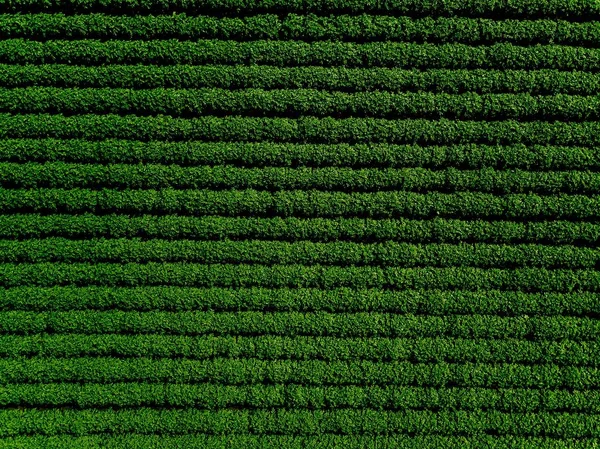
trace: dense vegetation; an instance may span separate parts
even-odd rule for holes
[[[0,0],[0,449],[317,449],[588,449],[600,447],[600,2],[591,0]]]

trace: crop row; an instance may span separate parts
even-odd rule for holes
[[[315,387],[289,384],[283,385],[228,386],[211,384],[174,384],[170,385],[135,383],[99,384],[8,385],[4,391],[0,391],[0,406],[55,407],[74,406],[83,409],[99,407],[190,407],[213,410],[230,407],[241,407],[259,409],[287,408],[296,410],[361,409],[368,413],[374,410],[393,410],[397,411],[424,410],[500,411],[516,413],[526,413],[550,411],[596,413],[600,412],[600,391],[584,391],[509,389],[459,388],[443,389],[404,387],[378,387],[335,386]]]
[[[495,168],[499,170],[522,169],[533,171],[585,170],[600,171],[600,153],[594,148],[532,145],[528,146],[520,144],[505,146],[476,145],[428,146],[380,144],[294,144],[225,142],[146,142],[112,139],[99,141],[43,139],[25,139],[0,139],[0,161],[22,162],[48,162],[57,161],[81,163],[174,164],[183,166],[202,165],[234,165],[248,167],[301,167],[406,168],[425,168],[438,169],[452,167],[463,169]]]
[[[180,263],[160,263],[150,262],[145,264],[90,264],[80,263],[0,264],[0,285],[6,287],[29,286],[58,286],[65,285],[84,286],[88,285],[115,286],[167,285],[186,287],[255,287],[278,288],[284,287],[333,288],[341,287],[362,288],[469,290],[500,289],[533,292],[577,292],[581,291],[600,292],[600,270],[574,270],[531,268],[509,269],[458,267],[449,268],[345,267],[330,266],[217,264],[211,265]]]
[[[166,435],[147,435],[135,434],[117,435],[102,434],[98,435],[78,436],[67,435],[53,436],[32,435],[0,438],[0,449],[38,449],[42,447],[46,449],[70,449],[74,447],[85,447],[91,449],[121,449],[125,447],[129,449],[200,449],[323,449],[339,448],[350,449],[477,449],[484,447],[490,449],[566,449],[595,449],[600,442],[598,438],[589,438],[571,439],[547,437],[530,437],[494,435],[453,436],[439,435],[409,435],[397,434],[381,436],[323,434],[315,436],[259,435],[230,435],[220,436],[201,434],[193,434],[180,436]]]
[[[428,220],[399,219],[315,218],[274,217],[270,218],[161,215],[157,216],[147,215],[135,216],[111,214],[99,215],[85,213],[78,215],[53,214],[49,215],[29,214],[16,214],[0,215],[0,239],[19,239],[62,237],[72,239],[111,238],[132,238],[176,240],[180,239],[203,240],[253,240],[332,242],[336,241],[379,242],[393,241],[419,243],[446,243],[534,244],[595,246],[600,240],[600,224],[588,222],[552,221],[527,221],[521,222],[472,220],[468,221],[440,218]]]
[[[143,435],[139,434],[117,435],[103,435],[73,436],[68,435],[52,436],[42,436],[38,435],[7,437],[0,440],[0,449],[37,449],[41,447],[48,449],[64,449],[76,447],[84,447],[92,449],[121,449],[125,446],[129,449],[179,449],[183,447],[190,449],[279,449],[283,447],[287,449],[326,448],[365,449],[421,449],[425,447],[432,449],[478,449],[482,447],[493,449],[563,449],[567,447],[571,449],[595,449],[600,440],[595,438],[572,439],[545,437],[532,437],[493,435],[459,436],[433,435],[405,435],[401,434],[368,436],[362,435],[347,435],[327,434],[315,436],[257,435],[231,435],[221,436],[194,434],[180,436],[166,435]]]
[[[201,433],[219,435],[243,434],[274,435],[311,435],[334,434],[350,435],[429,434],[454,435],[478,435],[491,432],[502,435],[567,437],[599,437],[600,416],[592,414],[550,412],[528,413],[508,413],[497,411],[440,411],[418,410],[393,411],[344,409],[340,410],[198,410],[194,409],[176,410],[160,410],[149,408],[117,410],[1,410],[0,419],[5,425],[0,431],[0,437],[13,436],[24,434],[59,435],[84,435],[101,433],[120,434],[136,433],[177,435],[193,433]]]
[[[256,216],[271,217],[275,216],[322,217],[396,218],[406,216],[413,218],[440,218],[444,217],[511,220],[556,219],[594,220],[600,217],[600,195],[591,196],[573,195],[540,196],[533,194],[521,194],[497,195],[475,192],[443,193],[385,192],[356,193],[290,190],[274,192],[251,190],[178,190],[172,189],[150,190],[29,189],[25,190],[0,189],[0,213],[26,212],[63,213],[81,213],[86,212],[139,214],[156,213],[162,215],[179,213],[190,215]]]
[[[453,168],[433,170],[426,168],[367,168],[357,169],[342,167],[270,167],[250,168],[230,166],[190,166],[147,164],[77,164],[61,162],[25,163],[0,162],[0,185],[5,188],[72,188],[155,189],[171,188],[180,189],[252,189],[273,191],[290,190],[359,191],[363,192],[376,191],[451,192],[464,191],[494,193],[498,194],[521,193],[555,194],[559,193],[592,194],[600,192],[600,172],[580,171],[547,171],[499,170],[488,168],[477,170],[460,170]]]
[[[533,338],[545,340],[573,339],[578,341],[599,339],[600,325],[594,317],[543,316],[539,317],[509,317],[489,315],[458,315],[438,316],[384,313],[274,312],[214,312],[210,311],[174,312],[101,311],[35,312],[9,311],[0,313],[1,319],[0,332],[9,334],[70,333],[97,334],[102,332],[128,334],[203,335],[249,335],[368,337],[385,336],[402,338],[450,336],[462,338]]]
[[[403,143],[433,145],[464,144],[469,143],[496,144],[566,145],[591,146],[600,145],[600,122],[548,122],[544,121],[522,122],[514,120],[498,121],[458,121],[442,118],[438,120],[413,119],[403,120],[391,120],[371,118],[347,118],[343,119],[310,117],[290,118],[221,117],[207,116],[190,119],[174,118],[169,116],[141,117],[133,115],[120,116],[115,114],[66,116],[58,114],[30,114],[14,115],[0,112],[0,119],[4,125],[0,132],[0,138],[33,138],[88,139],[92,140],[117,139],[150,141],[155,140],[173,141],[190,140],[252,142],[264,141],[310,143]]]
[[[563,20],[499,20],[452,17],[428,17],[415,19],[405,16],[368,15],[344,15],[326,16],[289,14],[284,16],[270,14],[235,17],[191,16],[180,14],[141,16],[118,16],[95,13],[84,15],[66,15],[62,13],[40,13],[36,14],[0,14],[0,36],[7,38],[24,37],[30,39],[100,38],[127,39],[163,39],[167,38],[190,39],[202,38],[248,40],[259,39],[288,40],[343,40],[363,42],[367,41],[456,42],[475,44],[501,42],[524,44],[549,43],[587,46],[597,46],[600,38],[600,29],[595,22],[571,22]]]
[[[536,244],[514,245],[474,244],[419,244],[390,242],[366,244],[350,242],[319,243],[306,241],[291,242],[246,240],[240,241],[204,241],[182,240],[173,241],[157,239],[101,239],[75,240],[60,238],[18,241],[0,240],[0,263],[80,262],[97,263],[112,262],[125,263],[162,262],[188,262],[208,264],[231,263],[261,264],[266,265],[315,264],[341,266],[354,265],[409,267],[469,267],[492,268],[541,267],[550,268],[591,269],[600,264],[600,249],[574,246],[548,246]]]
[[[332,117],[321,118],[305,116],[297,118],[277,118],[228,116],[224,117],[206,116],[189,119],[177,118],[162,115],[149,117],[130,115],[123,116],[111,114],[66,116],[58,114],[18,114],[0,113],[0,120],[4,126],[0,129],[0,139],[11,138],[33,138],[84,139],[94,140],[115,139],[150,141],[154,140],[169,141],[196,140],[232,142],[258,142],[262,141],[300,143],[388,143],[438,145],[467,144],[508,144],[592,146],[600,146],[600,121],[577,122],[543,121],[520,122],[515,120],[497,121],[459,121],[442,118],[438,120],[413,119],[397,120],[370,118],[354,118],[336,119]]]
[[[61,63],[76,65],[131,64],[190,64],[194,65],[211,64],[254,64],[284,66],[325,66],[469,69],[548,69],[597,71],[600,66],[600,48],[553,45],[518,46],[508,43],[500,43],[488,46],[472,46],[450,43],[445,44],[382,42],[360,44],[356,43],[327,41],[312,42],[263,40],[246,42],[214,40],[181,41],[174,39],[167,40],[131,41],[112,40],[104,41],[91,39],[78,41],[60,40],[37,41],[21,39],[0,40],[0,62],[15,64],[38,64]]]
[[[334,337],[254,335],[250,336],[229,335],[221,336],[210,335],[192,336],[150,334],[143,335],[93,334],[39,334],[35,335],[0,335],[0,354],[4,357],[36,356],[60,358],[90,356],[181,358],[203,360],[217,357],[234,358],[253,358],[265,360],[318,360],[335,361],[370,360],[375,361],[452,362],[504,363],[508,361],[520,364],[552,364],[571,366],[599,366],[600,346],[596,340],[580,341],[562,338],[556,341],[540,339],[533,335],[526,335],[524,339],[489,334],[484,339],[453,337],[374,337],[346,338]],[[566,324],[566,320],[558,320],[556,327]]]
[[[465,363],[458,364],[445,362],[433,363],[352,361],[267,361],[255,359],[221,359],[203,360],[152,358],[106,358],[28,358],[0,359],[0,379],[1,383],[50,383],[54,382],[77,383],[145,382],[154,383],[218,383],[226,385],[289,383],[325,386],[361,385],[456,387],[515,388],[556,388],[597,390],[600,380],[600,368],[550,365],[529,365],[506,363],[497,364]]]
[[[380,361],[445,362],[504,363],[508,361],[518,364],[554,364],[562,366],[580,366],[599,367],[600,345],[596,339],[592,341],[520,339],[509,337],[486,339],[447,337],[402,338],[372,337],[349,338],[301,336],[295,335],[291,337],[270,335],[252,336],[227,335],[223,336],[207,335],[203,336],[88,334],[38,334],[29,336],[15,335],[0,335],[0,354],[4,357],[40,356],[57,358],[90,356],[95,357],[113,356],[123,358],[141,357],[158,358],[181,358],[201,360],[219,357],[270,360]]]
[[[364,92],[350,93],[300,89],[276,90],[246,89],[242,90],[210,89],[183,90],[162,88],[149,90],[108,88],[96,89],[68,89],[49,87],[31,87],[23,89],[0,89],[0,112],[25,113],[104,114],[167,115],[181,117],[196,117],[204,115],[237,115],[295,117],[305,115],[312,116],[402,118],[421,118],[438,119],[442,117],[466,120],[497,120],[518,119],[522,121],[541,119],[545,121],[559,120],[578,121],[592,120],[600,117],[600,96],[575,96],[565,95],[533,96],[529,94],[479,94],[475,93],[453,94],[424,92],[417,93]]]
[[[167,66],[145,65],[74,66],[65,64],[21,65],[0,64],[0,84],[6,87],[46,86],[50,87],[143,88],[212,88],[235,89],[249,88],[270,89],[319,89],[333,91],[365,91],[376,90],[396,92],[421,92],[426,91],[456,94],[467,92],[488,93],[515,93],[595,95],[600,88],[600,74],[578,71],[542,70],[456,70],[434,69],[414,70],[379,68],[311,67],[288,67],[228,65],[173,65]]]
[[[7,11],[21,12],[28,11],[74,11],[78,12],[105,11],[128,13],[189,11],[196,12],[200,9],[206,12],[230,13],[245,14],[268,11],[277,12],[350,12],[354,13],[369,12],[419,15],[451,15],[510,17],[537,17],[541,16],[562,17],[584,20],[593,20],[600,17],[600,7],[595,0],[580,0],[565,2],[561,0],[504,0],[492,2],[488,0],[452,0],[448,1],[430,0],[386,0],[370,3],[359,0],[271,0],[267,1],[229,0],[163,0],[159,2],[151,0],[1,0],[0,5]]]
[[[135,288],[83,287],[19,287],[0,290],[0,310],[48,311],[100,310],[151,311],[181,311],[200,310],[223,311],[283,311],[364,312],[387,312],[424,315],[485,314],[505,316],[547,316],[562,315],[594,317],[600,313],[600,304],[595,293],[529,293],[510,291],[487,290],[479,292],[464,291],[414,290],[389,291],[376,289],[355,290],[344,288],[325,290],[299,288],[293,289],[229,288],[208,288],[148,287]]]

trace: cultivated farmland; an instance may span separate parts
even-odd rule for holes
[[[0,449],[392,449],[588,449],[600,447],[600,4],[595,0],[0,0]]]

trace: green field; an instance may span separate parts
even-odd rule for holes
[[[0,449],[600,449],[600,0],[0,0]]]

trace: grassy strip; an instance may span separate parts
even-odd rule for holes
[[[408,410],[400,412],[372,410],[227,410],[159,410],[148,408],[139,408],[132,410],[6,410],[0,411],[0,420],[6,424],[0,436],[14,436],[25,434],[59,435],[63,434],[84,435],[100,433],[123,434],[131,433],[175,435],[179,434],[200,433],[220,435],[241,434],[278,435],[285,429],[285,435],[319,435],[323,434],[368,435],[408,434],[477,435],[487,432],[503,435],[538,436],[564,438],[599,437],[598,427],[600,416],[588,414],[540,412],[536,413],[507,413],[496,411],[450,411]]]
[[[446,118],[468,120],[505,120],[509,119],[550,121],[555,120],[584,121],[600,118],[600,96],[570,96],[566,95],[536,96],[529,94],[488,94],[466,93],[458,95],[442,93],[407,93],[371,92],[349,93],[299,89],[287,90],[272,90],[250,89],[241,90],[209,89],[184,90],[163,88],[146,90],[109,88],[95,89],[69,89],[49,87],[31,87],[23,89],[0,89],[0,111],[23,114],[51,112],[69,114],[135,114],[143,116],[164,114],[179,117],[210,115],[292,116],[305,115],[324,117],[428,118],[433,119]]]
[[[35,239],[61,237],[72,239],[115,238],[218,240],[256,240],[332,242],[340,241],[373,242],[403,241],[414,243],[444,243],[534,244],[595,246],[600,240],[600,224],[583,222],[558,221],[524,222],[469,220],[435,218],[430,220],[337,218],[333,219],[317,218],[255,218],[206,216],[202,217],[168,215],[164,216],[97,215],[84,213],[79,215],[54,214],[50,215],[28,214],[0,215],[0,239]]]
[[[253,142],[342,143],[382,143],[438,145],[466,144],[473,143],[499,145],[514,144],[574,146],[589,146],[600,145],[600,122],[547,122],[543,121],[521,122],[513,120],[501,121],[457,121],[443,118],[438,120],[413,119],[393,120],[370,118],[355,118],[337,119],[330,117],[275,118],[230,116],[226,117],[205,116],[191,119],[175,118],[163,115],[148,117],[130,115],[122,116],[112,114],[67,116],[51,114],[29,114],[15,115],[0,112],[0,120],[4,125],[0,132],[0,138],[45,138],[101,140],[108,139],[176,141],[188,140]]]
[[[230,435],[224,436],[200,435],[173,436],[132,434],[134,435],[52,436],[43,436],[7,437],[0,440],[0,449],[38,449],[42,446],[46,449],[63,449],[77,447],[84,447],[90,449],[121,449],[125,447],[129,449],[180,449],[184,447],[190,449],[304,449],[308,448],[321,449],[341,448],[350,449],[456,449],[479,449],[483,447],[491,449],[595,449],[600,440],[594,438],[576,439],[565,439],[487,435],[468,436],[418,435],[401,435],[397,434],[384,436],[346,435],[327,435],[296,437],[281,435]]]
[[[302,12],[306,11],[317,12],[389,12],[419,15],[460,15],[477,16],[484,15],[528,17],[533,16],[565,17],[592,20],[600,15],[600,6],[593,0],[559,1],[537,0],[499,1],[492,3],[487,0],[455,0],[442,2],[437,0],[387,0],[375,3],[368,3],[358,0],[339,0],[334,2],[329,0],[271,0],[267,2],[255,0],[251,2],[246,0],[167,0],[160,2],[148,0],[50,0],[3,0],[0,4],[8,11],[14,12],[49,10],[56,12],[63,10],[82,12],[101,10],[117,11],[125,13],[186,11],[195,12],[200,8],[208,12],[233,12],[245,14],[268,11],[279,12]]]
[[[1,406],[42,407],[56,407],[73,406],[83,409],[98,407],[190,407],[214,410],[229,407],[242,407],[258,409],[285,408],[297,410],[342,409],[409,410],[447,410],[499,411],[517,413],[528,413],[549,411],[595,413],[600,412],[600,391],[534,390],[518,389],[451,388],[447,389],[404,387],[355,386],[337,387],[333,386],[317,387],[294,385],[271,385],[229,386],[210,384],[173,384],[169,385],[137,383],[95,384],[60,384],[8,385],[5,391],[0,392],[0,402]]]
[[[501,196],[476,192],[443,193],[385,192],[360,193],[306,191],[297,190],[273,192],[250,190],[176,190],[172,189],[152,190],[137,190],[39,189],[18,190],[0,189],[0,212],[84,213],[167,214],[271,217],[276,216],[322,218],[345,217],[376,218],[395,218],[407,216],[414,219],[441,217],[515,220],[548,219],[563,219],[588,220],[600,217],[600,196],[569,195],[543,196],[532,194],[513,194]]]
[[[556,365],[486,364],[469,363],[453,364],[445,362],[433,363],[350,361],[292,361],[288,360],[268,361],[253,359],[220,359],[204,360],[139,358],[127,359],[107,357],[103,358],[73,358],[67,359],[45,358],[28,358],[0,359],[0,382],[6,383],[92,382],[101,383],[140,381],[155,383],[198,383],[211,382],[229,385],[241,385],[259,383],[297,383],[307,385],[360,385],[459,387],[520,388],[538,388],[597,389],[600,381],[600,369],[591,367],[563,367]]]
[[[36,14],[0,14],[0,35],[4,38],[52,39],[79,38],[124,39],[197,39],[201,38],[218,39],[254,40],[258,39],[295,40],[399,41],[434,42],[447,41],[473,44],[503,42],[522,44],[557,44],[597,46],[600,38],[600,29],[595,22],[571,22],[563,20],[511,20],[503,21],[454,17],[444,17],[415,19],[406,16],[358,15],[344,15],[326,16],[289,14],[283,17],[275,14],[269,14],[235,17],[191,16],[180,14],[149,16],[117,16],[98,13],[83,15],[66,15],[62,13],[40,13]]]
[[[7,87],[47,86],[51,87],[142,88],[212,88],[235,89],[247,88],[270,89],[295,89],[302,88],[335,91],[351,91],[375,90],[397,92],[418,92],[426,91],[456,94],[470,92],[486,94],[493,93],[510,93],[596,95],[600,87],[600,76],[595,73],[578,71],[542,70],[454,70],[436,69],[413,70],[381,68],[311,67],[294,67],[205,65],[201,66],[183,65],[160,66],[154,65],[112,65],[91,67],[55,64],[27,65],[0,64],[0,84]]]
[[[150,311],[154,310],[175,311],[207,310],[218,311],[273,311],[375,312],[438,315],[469,314],[485,314],[509,316],[535,315],[550,316],[559,315],[582,316],[593,316],[600,313],[600,304],[595,293],[527,293],[515,291],[486,290],[481,292],[426,290],[412,290],[390,291],[371,289],[355,290],[344,288],[326,290],[298,288],[282,289],[242,288],[238,289],[212,288],[207,289],[170,287],[146,287],[132,288],[88,287],[19,287],[0,290],[0,310],[42,311],[103,310]]]
[[[600,172],[580,171],[553,171],[549,172],[486,168],[478,170],[460,170],[453,168],[434,170],[423,168],[369,168],[357,169],[342,167],[272,167],[250,168],[230,166],[206,166],[184,167],[177,165],[147,164],[78,164],[61,162],[27,163],[0,162],[0,184],[6,188],[72,188],[159,189],[167,188],[186,189],[251,189],[275,191],[284,190],[364,191],[383,191],[387,190],[425,192],[440,191],[445,192],[470,191],[503,194],[522,193],[555,194],[559,193],[594,194],[600,192]]]
[[[290,312],[189,312],[74,311],[70,312],[33,312],[9,311],[0,313],[1,319],[0,332],[26,335],[46,332],[51,333],[72,333],[95,334],[102,332],[131,334],[142,333],[153,333],[169,335],[247,335],[367,337],[380,336],[405,338],[412,337],[421,337],[425,338],[443,336],[485,338],[535,338],[545,340],[571,339],[576,340],[594,340],[600,337],[600,324],[592,317],[509,317],[489,315],[459,315],[439,316],[368,313]]]
[[[498,170],[523,169],[534,171],[587,170],[600,171],[600,153],[594,148],[532,145],[528,146],[520,144],[505,146],[477,145],[473,144],[442,146],[399,145],[381,144],[295,144],[224,142],[144,142],[112,139],[99,141],[44,139],[24,139],[0,139],[0,161],[22,162],[44,162],[57,161],[77,163],[126,164],[175,164],[183,166],[231,164],[248,167],[351,167],[362,170],[366,165],[375,168],[423,168],[438,169],[452,167],[467,169],[493,168]]]
[[[20,39],[0,40],[0,62],[12,64],[38,64],[61,63],[76,65],[133,64],[190,64],[194,65],[213,64],[254,64],[284,66],[313,66],[385,67],[442,69],[525,69],[529,70],[548,69],[598,71],[600,64],[600,49],[557,45],[516,46],[512,44],[502,43],[486,46],[470,46],[463,44],[444,44],[380,42],[362,44],[327,41],[308,43],[297,41],[277,41],[267,40],[242,42],[217,40],[181,41],[177,40],[125,41],[116,40],[104,41],[90,39],[81,41],[51,40],[43,42]]]
[[[223,264],[205,265],[181,263],[160,263],[150,262],[146,264],[75,264],[53,263],[27,264],[0,264],[0,285],[5,287],[30,286],[42,287],[68,285],[79,286],[93,285],[106,286],[117,286],[166,285],[188,287],[258,287],[277,288],[284,287],[335,288],[340,287],[365,288],[467,290],[472,291],[495,289],[515,290],[529,292],[577,292],[581,291],[600,292],[600,271],[590,270],[551,270],[539,268],[504,269],[486,269],[467,267],[445,268],[348,267],[289,265],[233,265]]]
[[[200,360],[218,357],[231,358],[252,358],[264,360],[386,361],[409,361],[418,363],[435,362],[447,362],[504,363],[508,361],[519,364],[555,364],[561,366],[580,366],[599,367],[600,345],[597,340],[581,341],[562,338],[556,341],[518,339],[514,337],[485,339],[452,337],[427,337],[419,338],[379,337],[343,338],[327,336],[319,337],[294,335],[290,337],[269,335],[255,336],[216,336],[212,335],[200,336],[89,334],[39,334],[26,336],[18,335],[0,335],[0,354],[5,357],[37,356],[59,358],[112,356],[119,357],[182,358]],[[566,323],[559,319],[557,327]],[[591,332],[585,337],[593,337]]]
[[[424,245],[392,242],[365,244],[346,242],[319,243],[303,241],[295,242],[252,241],[216,241],[115,239],[85,240],[79,241],[61,238],[18,241],[0,240],[0,263],[78,262],[97,263],[191,262],[208,264],[227,263],[270,264],[333,265],[337,266],[356,265],[411,267],[455,267],[504,268],[532,267],[581,269],[591,269],[600,264],[600,250],[595,248],[582,248],[575,246],[513,245],[465,244],[428,244]]]

